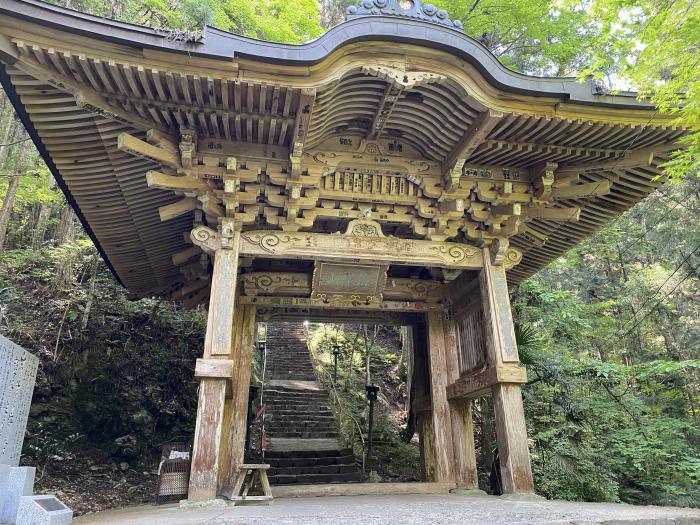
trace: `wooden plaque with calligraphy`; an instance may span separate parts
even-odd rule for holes
[[[367,265],[355,264],[351,265],[325,262],[318,261],[316,264],[313,276],[311,299],[318,302],[339,304],[372,304],[381,303],[383,291],[386,283],[388,266],[384,265]]]

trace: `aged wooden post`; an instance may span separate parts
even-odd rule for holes
[[[451,418],[446,388],[448,384],[448,380],[443,320],[444,313],[440,311],[431,311],[427,313],[428,331],[428,356],[430,375],[430,395],[432,408],[433,446],[435,457],[435,475],[436,481],[453,481],[453,458]]]
[[[502,482],[504,493],[532,493],[534,489],[528,445],[528,440],[520,384],[516,383],[498,382],[492,386]],[[480,283],[485,321],[485,333],[487,360],[489,365],[497,368],[505,364],[519,362],[504,265],[494,265],[488,249],[484,249],[484,266],[480,273]]]
[[[452,442],[454,458],[454,479],[458,488],[467,489],[478,489],[478,480],[472,414],[472,400],[467,398],[456,398],[449,401],[452,436]],[[460,376],[459,357],[459,349],[457,339],[455,321],[451,319],[444,321],[445,331],[445,346],[448,383],[452,383],[458,380]]]
[[[221,446],[226,394],[231,382],[234,362],[230,359],[233,340],[233,325],[240,232],[235,230],[231,222],[224,222],[218,233],[206,227],[196,227],[191,234],[192,241],[213,255],[214,263],[203,359],[197,361],[196,376],[200,379],[197,416],[193,449],[188,499],[193,502],[215,499],[218,493]]]
[[[232,388],[227,389],[222,427],[221,443],[219,459],[218,486],[225,487],[230,471],[230,467],[232,460],[232,450],[230,446],[231,436],[233,425],[233,416],[234,406],[233,391],[236,386],[235,382],[236,370],[232,372],[233,383]],[[243,307],[239,302],[240,295],[237,293],[234,309],[233,326],[233,339],[230,357],[232,362],[237,366],[236,357],[236,349],[240,347],[240,340],[242,331],[243,313]]]
[[[252,365],[252,359],[255,333],[256,306],[248,304],[242,306],[241,312],[240,335],[237,334],[233,354],[233,359],[235,364],[231,405],[230,426],[226,435],[228,440],[224,445],[230,456],[228,461],[224,468],[224,477],[222,494],[230,499],[236,495],[233,491],[240,465],[244,463],[245,440],[247,425],[247,417],[249,390]]]

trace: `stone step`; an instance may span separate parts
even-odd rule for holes
[[[312,474],[290,475],[277,475],[269,477],[270,483],[274,485],[289,484],[300,484],[337,483],[362,482],[360,471],[352,473],[334,474]]]
[[[292,416],[284,417],[277,414],[266,416],[265,420],[266,422],[266,426],[271,426],[284,424],[289,425],[323,425],[326,427],[334,426],[335,420],[330,416],[326,416],[316,417],[312,416],[304,417],[296,417]]]
[[[339,449],[317,450],[285,451],[277,451],[271,450],[266,452],[266,458],[273,459],[304,458],[322,458],[335,457],[350,456],[353,454],[351,448],[337,448]]]
[[[290,415],[311,416],[315,415],[332,416],[332,412],[328,406],[324,406],[300,405],[296,406],[292,405],[284,405],[285,408],[281,408],[281,405],[267,404],[267,415]]]
[[[293,431],[288,429],[286,430],[273,433],[274,432],[266,430],[266,431],[269,438],[288,438],[311,439],[338,438],[338,433],[335,431]]]
[[[327,418],[310,417],[306,418],[290,418],[292,417],[285,418],[274,415],[271,417],[266,417],[266,427],[286,425],[293,425],[301,427],[311,427],[328,428],[334,426],[334,419],[329,417]]]
[[[268,474],[272,476],[289,475],[316,474],[336,474],[353,473],[357,471],[357,465],[353,463],[351,464],[310,465],[304,466],[282,467],[271,467]]]
[[[294,409],[298,408],[302,406],[317,407],[322,405],[329,406],[328,399],[306,400],[298,399],[300,400],[287,401],[276,399],[270,399],[264,396],[263,400],[265,404],[283,409],[286,407],[294,408]]]
[[[266,455],[266,461],[273,467],[281,468],[294,467],[300,467],[317,465],[321,466],[326,465],[336,465],[340,464],[345,465],[351,465],[355,464],[355,459],[353,455],[337,455],[339,456],[319,457],[314,457],[306,458],[302,457],[282,458],[271,458]]]

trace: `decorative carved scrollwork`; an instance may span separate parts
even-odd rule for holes
[[[451,20],[447,12],[439,9],[432,4],[428,3],[423,4],[422,0],[362,0],[361,5],[348,7],[346,14],[346,21],[364,16],[377,15],[407,17],[446,26],[463,32],[463,25],[461,21],[457,20]]]
[[[219,241],[219,234],[214,230],[205,226],[196,226],[190,233],[190,237],[193,243],[204,251],[209,254],[215,252],[218,247]]]
[[[379,223],[375,221],[367,219],[357,219],[349,222],[345,235],[360,237],[367,237],[384,238],[385,236]]]
[[[520,263],[523,257],[523,253],[515,248],[509,248],[506,252],[503,263],[505,269],[508,270]]]

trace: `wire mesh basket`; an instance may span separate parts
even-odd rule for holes
[[[160,504],[176,500],[187,498],[190,473],[191,457],[191,445],[186,443],[168,443],[163,446],[161,457],[156,498],[156,503]]]

